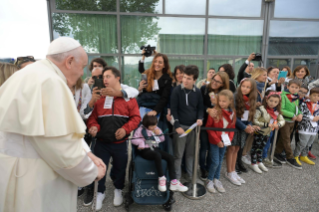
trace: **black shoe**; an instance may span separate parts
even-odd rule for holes
[[[273,160],[273,164],[272,164],[271,168],[282,168],[282,164],[276,160]]]
[[[85,190],[83,189],[85,188],[81,188],[80,191],[78,188],[78,197],[82,196]]]
[[[238,166],[238,164],[236,162],[235,170],[238,175],[242,174],[242,172]]]
[[[206,170],[202,170],[201,168],[201,174],[200,178],[201,180],[206,181],[208,176],[208,172]]]
[[[87,190],[87,192],[85,196],[84,195],[84,200],[83,204],[84,206],[88,206],[92,204],[93,199],[94,195],[94,190],[93,186],[91,189],[90,186]]]
[[[281,154],[276,154],[275,153],[274,158],[282,164],[285,164],[286,162],[285,158],[283,158]]]
[[[302,169],[302,167],[298,164],[294,158],[290,159],[287,159],[287,164],[293,167],[294,168],[298,169]]]
[[[243,164],[241,160],[237,163],[237,165],[238,167],[241,172],[247,173],[248,172],[248,168],[247,170],[246,168]]]

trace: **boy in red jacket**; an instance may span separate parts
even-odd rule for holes
[[[127,146],[126,139],[133,130],[137,128],[141,120],[138,105],[136,99],[130,99],[128,100],[120,97],[106,96],[107,97],[102,97],[95,103],[93,111],[87,122],[88,129],[90,134],[97,139],[94,151],[95,154],[102,159],[105,164],[108,164],[111,156],[113,160],[112,177],[113,183],[115,187],[114,196],[114,206],[120,206],[123,202],[122,189],[124,188],[125,176],[128,155],[127,152]],[[122,73],[113,67],[106,67],[103,71],[103,80],[105,87],[111,92],[113,90],[121,90],[120,78]],[[105,182],[106,176],[99,181],[96,208],[98,210],[102,208],[102,203],[105,197]]]

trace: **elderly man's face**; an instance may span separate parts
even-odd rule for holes
[[[83,75],[83,71],[86,66],[87,66],[88,60],[87,54],[85,52],[83,48],[81,48],[79,54],[78,58],[73,58],[74,61],[71,61],[71,71],[73,75],[73,78],[76,79],[75,82]]]

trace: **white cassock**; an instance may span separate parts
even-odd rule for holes
[[[88,147],[83,139],[86,127],[78,112],[71,92],[66,83],[66,78],[56,65],[48,60],[43,60],[28,66],[12,75],[0,88],[0,212],[75,212],[77,208],[77,186],[83,187],[93,182],[97,176],[98,169],[87,155]]]

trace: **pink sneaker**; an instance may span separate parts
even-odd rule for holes
[[[164,192],[167,190],[166,185],[166,178],[164,175],[163,177],[159,177],[159,183],[158,187],[159,191]]]
[[[188,187],[184,186],[180,181],[176,180],[172,180],[170,184],[170,189],[171,191],[175,191],[186,192],[188,189]]]

